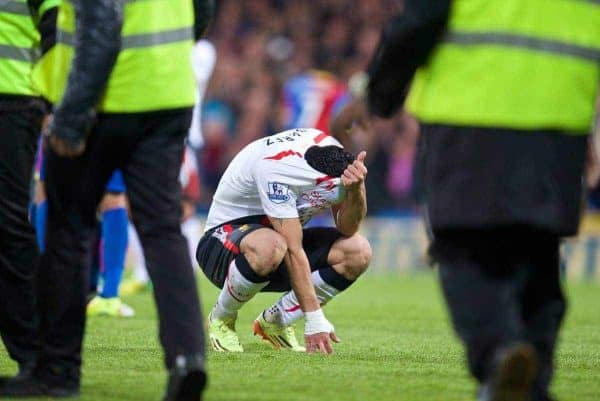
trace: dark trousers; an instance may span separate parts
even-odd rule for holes
[[[437,231],[431,249],[433,256],[439,263],[439,273],[443,290],[455,329],[466,346],[469,369],[480,383],[485,383],[493,372],[495,360],[503,348],[515,342],[527,342],[533,345],[537,352],[539,373],[535,382],[531,401],[548,401],[548,389],[553,371],[553,359],[556,341],[566,306],[560,284],[559,263],[559,238],[556,234],[524,227]]]
[[[85,322],[86,294],[89,278],[86,261],[95,224],[96,208],[104,192],[105,185],[114,169],[119,168],[123,171],[132,217],[144,250],[147,266],[153,285],[160,323],[159,328],[160,341],[165,351],[166,364],[169,369],[178,355],[204,355],[204,338],[200,305],[186,241],[180,230],[181,206],[180,184],[178,178],[183,155],[184,139],[189,126],[191,111],[186,109],[161,112],[133,114],[108,114],[100,115],[88,138],[86,150],[82,156],[72,159],[60,157],[51,151],[47,152],[46,183],[48,202],[47,250],[42,259],[39,291],[42,345],[38,372],[42,380],[52,384],[78,386],[80,377],[81,351]]]
[[[34,280],[38,258],[38,252],[34,231],[28,220],[28,208],[30,197],[30,185],[35,153],[43,115],[41,108],[34,106],[26,109],[11,111],[0,111],[0,334],[11,357],[21,365],[31,364],[35,362],[37,351],[36,339],[37,321],[35,314]]]

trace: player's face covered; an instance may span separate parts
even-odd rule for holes
[[[355,160],[355,156],[351,153],[338,146],[330,145],[328,146],[313,146],[307,149],[304,156],[308,164],[313,168],[331,177],[340,177],[348,166]]]

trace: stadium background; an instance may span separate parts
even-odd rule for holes
[[[253,140],[281,130],[285,117],[282,111],[282,86],[293,76],[309,69],[329,71],[345,83],[353,73],[364,70],[375,49],[381,29],[389,17],[402,8],[403,0],[327,0],[313,1],[291,0],[218,1],[217,14],[207,37],[217,49],[217,62],[204,100],[202,126],[205,145],[198,153],[201,179],[201,197],[198,207],[200,217],[206,212],[219,179],[231,158],[245,145]],[[369,218],[363,228],[374,247],[373,270],[389,269],[402,272],[424,269],[426,265],[425,255],[427,238],[414,201],[413,163],[418,135],[418,125],[408,114],[400,112],[393,119],[375,121],[373,136],[357,139],[368,152],[367,165],[369,169],[367,184]],[[596,268],[600,250],[600,219],[595,211],[599,205],[597,190],[591,192],[588,210],[580,236],[565,242],[563,252],[568,277],[600,281],[600,269]]]
[[[261,294],[241,312],[237,327],[246,351],[242,356],[209,352],[210,384],[206,398],[213,401],[246,400],[278,401],[335,400],[419,401],[423,400],[460,401],[470,399],[476,388],[464,368],[464,356],[450,325],[434,274],[416,274],[430,271],[426,262],[427,237],[413,198],[412,168],[418,134],[417,123],[404,112],[392,119],[376,121],[373,136],[358,138],[367,150],[369,216],[362,229],[373,245],[374,259],[369,274],[326,309],[343,341],[332,358],[276,352],[252,337],[251,323],[263,307],[275,301],[274,294]],[[309,68],[327,69],[344,82],[355,72],[364,69],[374,50],[385,21],[402,6],[402,0],[218,0],[218,11],[208,36],[217,49],[217,62],[203,106],[204,148],[198,151],[201,179],[201,194],[197,209],[200,228],[219,178],[230,159],[249,141],[277,132],[282,125],[281,102],[282,85],[291,77]],[[164,383],[156,327],[156,314],[149,290],[125,299],[137,312],[132,319],[89,319],[86,334],[82,401],[134,401],[159,399]],[[558,355],[558,373],[553,387],[561,401],[595,401],[600,399],[600,354],[598,286],[589,281],[600,282],[600,216],[594,213],[598,189],[592,191],[581,235],[565,242],[563,250],[567,276],[573,278],[566,286],[571,301]],[[198,281],[206,315],[218,293],[200,273]],[[16,365],[5,356],[0,357],[0,374],[14,374]]]

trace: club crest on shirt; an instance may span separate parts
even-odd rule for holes
[[[278,204],[286,202],[290,199],[289,192],[289,187],[283,184],[276,182],[268,182],[268,187],[267,194],[270,201],[274,203]]]

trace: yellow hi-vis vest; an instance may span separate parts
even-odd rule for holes
[[[33,87],[31,77],[33,65],[38,57],[38,46],[40,38],[35,26],[26,0],[0,0],[0,94],[36,96],[37,94]]]
[[[600,2],[596,0],[454,0],[452,6],[447,32],[424,67],[417,72],[407,102],[407,108],[424,123],[464,126],[495,127],[526,130],[539,129],[556,129],[575,134],[590,133],[600,81]]]
[[[194,19],[193,4],[191,0],[130,0],[125,2],[124,21],[121,33],[121,49],[102,97],[97,107],[97,111],[111,113],[129,113],[171,109],[193,106],[195,100],[195,84],[190,56],[193,43],[193,29]],[[59,102],[64,92],[73,54],[75,23],[75,11],[72,4],[67,0],[63,0],[59,10],[57,25],[57,43],[51,54],[52,62],[46,63],[45,70],[41,73],[46,81],[40,83],[42,94],[50,101],[55,104]]]

